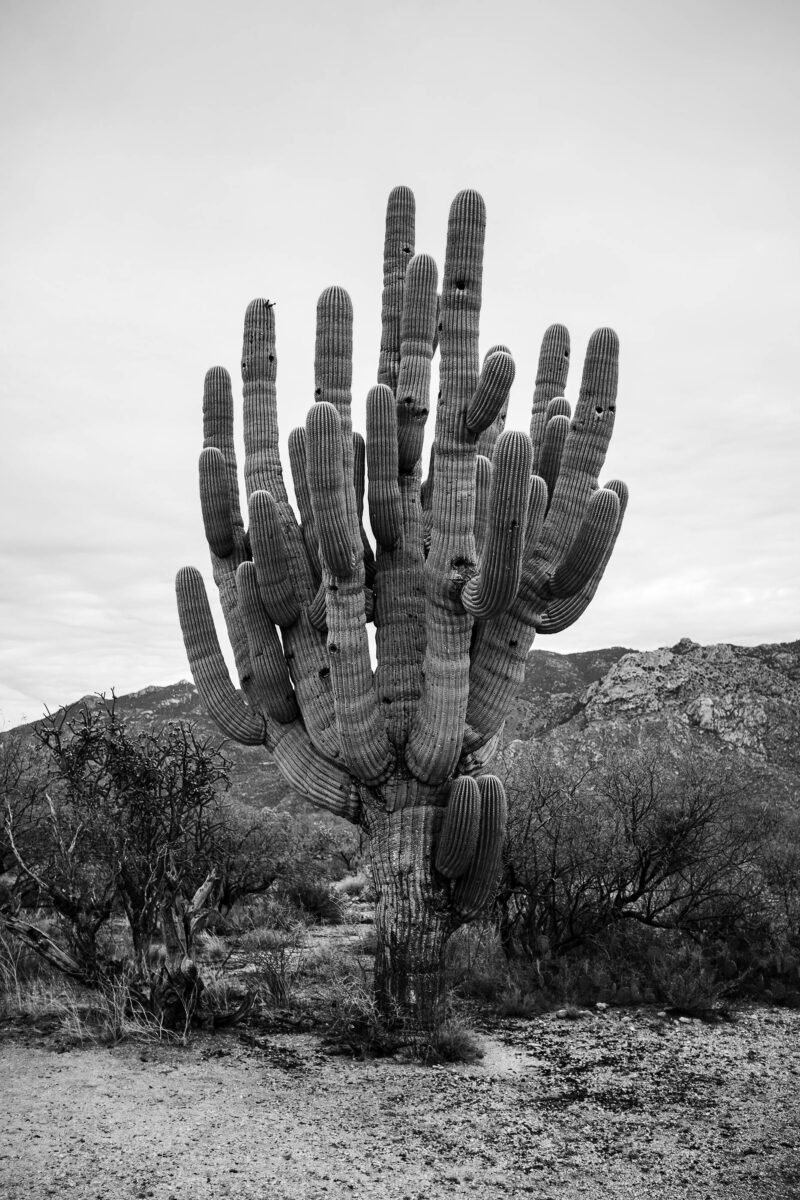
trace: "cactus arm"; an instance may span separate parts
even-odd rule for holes
[[[507,411],[509,397],[515,374],[515,364],[510,352],[503,350],[496,350],[485,357],[478,384],[467,408],[466,422],[467,428],[475,437],[489,429],[501,414]]]
[[[305,547],[309,572],[313,586],[318,588],[321,580],[317,537],[307,480],[305,428],[300,426],[291,431],[288,441],[288,448],[291,473],[300,522],[302,539]]]
[[[202,576],[195,568],[185,567],[180,570],[176,578],[176,590],[180,623],[194,681],[210,714],[225,734],[234,740],[246,745],[265,744],[267,736],[266,724],[262,716],[246,704],[231,682],[219,645]]]
[[[486,551],[486,542],[489,530],[490,498],[492,487],[492,477],[493,473],[492,464],[489,458],[479,453],[476,459],[475,504],[475,518],[474,531],[476,546],[476,551],[481,561]]]
[[[421,458],[425,425],[429,414],[431,370],[437,315],[437,297],[436,292],[438,273],[434,260],[428,255],[417,255],[409,262],[403,293],[403,304],[399,330],[399,366],[396,389],[398,437],[398,465],[401,475],[413,474]],[[383,340],[389,340],[386,332]]]
[[[244,561],[237,570],[237,586],[242,616],[246,631],[254,684],[260,708],[281,725],[299,719],[300,713],[281,645],[273,620],[265,609],[254,563]]]
[[[505,402],[500,409],[492,423],[479,434],[477,444],[477,453],[491,459],[496,441],[504,429],[507,415],[508,403],[510,396],[510,388]],[[507,346],[502,344],[497,344],[490,347],[484,358],[484,367],[489,357],[499,351],[511,356],[511,352]]]
[[[445,814],[436,849],[435,865],[440,874],[453,880],[464,874],[474,858],[478,840],[481,815],[481,793],[477,782],[469,776],[460,776],[450,786]]]
[[[291,627],[298,619],[301,609],[290,580],[276,504],[269,492],[258,491],[251,494],[249,505],[250,524],[249,529],[251,545],[261,599],[270,621],[285,628]]]
[[[457,880],[453,892],[454,906],[463,920],[471,920],[478,916],[492,897],[500,866],[507,821],[507,804],[503,785],[496,776],[486,775],[477,780],[480,797],[480,822],[474,855],[466,872]]]
[[[548,405],[553,398],[563,396],[568,375],[570,356],[570,340],[568,330],[562,325],[555,324],[546,329],[541,346],[536,378],[530,425],[530,435],[533,448],[534,471],[540,473],[540,455],[546,427]]]
[[[570,424],[569,417],[565,414],[555,414],[548,419],[540,453],[538,471],[547,486],[548,496],[552,496],[558,478],[564,446],[569,432]]]
[[[588,344],[578,402],[561,457],[560,468],[537,553],[542,562],[554,564],[560,560],[577,532],[591,495],[598,488],[598,476],[603,464],[613,429],[615,419],[619,346],[616,334],[611,329],[601,329],[593,332]]]
[[[382,327],[377,382],[396,390],[400,365],[400,328],[403,306],[403,297],[406,269],[414,253],[415,231],[415,200],[410,188],[400,186],[393,189],[388,199],[385,229],[383,283],[381,318]]]
[[[363,556],[353,477],[353,443],[350,410],[350,386],[352,366],[352,305],[343,289],[332,288],[323,293],[318,306],[315,372],[317,402],[307,416],[306,441],[309,492],[320,546],[326,602],[327,649],[337,726],[340,734],[343,758],[354,774],[370,785],[380,782],[390,770],[394,756],[375,695],[366,629]]]
[[[211,552],[212,568],[241,686],[253,674],[248,655],[246,634],[238,611],[235,574],[239,564],[251,557],[240,509],[233,429],[233,401],[230,375],[224,368],[215,367],[206,372],[203,395],[203,418],[204,446],[199,463],[201,505]],[[228,506],[227,518],[222,510],[227,499]],[[224,472],[220,470],[220,456],[224,465]],[[227,554],[219,554],[219,550],[228,550]]]
[[[394,394],[385,384],[371,388],[367,397],[367,462],[369,478],[368,502],[371,526],[380,548],[391,551],[399,541],[402,533],[402,505],[399,482],[397,427],[397,415]]]
[[[176,580],[179,615],[194,680],[208,711],[224,733],[240,743],[250,745],[264,744],[272,752],[278,767],[286,779],[316,805],[353,821],[358,821],[360,806],[357,784],[343,768],[316,750],[299,720],[281,724],[245,704],[230,680],[218,642],[202,577],[194,568],[182,568]],[[244,687],[251,696],[262,681],[248,679]]]
[[[509,431],[502,434],[497,444],[493,465],[485,554],[482,558],[480,571],[464,587],[461,598],[464,608],[477,620],[485,621],[505,610],[515,597],[520,582],[526,525],[532,453],[530,438],[525,434]]]
[[[441,306],[440,375],[441,394],[437,410],[435,445],[436,482],[433,492],[431,547],[425,566],[427,644],[424,664],[425,686],[408,741],[406,759],[411,773],[424,783],[445,781],[458,763],[468,696],[469,655],[473,618],[463,610],[457,590],[476,570],[474,527],[475,440],[466,429],[466,408],[478,382],[478,331],[481,297],[485,210],[482,198],[476,192],[461,192],[450,209]]]
[[[549,587],[550,594],[556,599],[564,599],[577,594],[587,584],[603,561],[607,561],[615,538],[619,520],[619,499],[615,492],[609,489],[598,489],[591,496],[582,522],[574,539],[551,576]]]
[[[207,447],[201,453],[199,466],[201,510],[205,534],[212,554],[220,558],[226,558],[234,552],[236,545],[236,531],[232,517],[231,499],[224,456],[217,447]]]
[[[342,766],[319,753],[311,743],[299,721],[288,725],[278,727],[272,751],[277,766],[285,780],[315,805],[357,824],[360,820],[361,806],[358,782]]]
[[[421,669],[425,651],[425,602],[423,536],[420,507],[421,457],[425,425],[430,405],[430,381],[437,308],[437,268],[430,256],[417,255],[408,262],[402,288],[394,289],[391,306],[384,290],[382,344],[386,357],[397,364],[395,394],[397,434],[397,485],[399,493],[400,536],[391,547],[378,544],[375,576],[373,584],[377,658],[376,687],[390,741],[399,749],[404,748],[421,688]],[[413,244],[413,228],[398,240],[391,200],[387,212],[387,255],[394,247]],[[389,257],[384,265],[384,279],[393,279],[393,263]],[[395,305],[400,305],[399,319],[395,319]]]
[[[612,330],[601,330],[592,335],[587,352],[578,404],[561,457],[560,468],[545,520],[541,523],[541,507],[533,518],[542,531],[537,535],[530,518],[519,593],[507,612],[478,628],[473,646],[464,750],[473,753],[497,732],[524,677],[525,664],[537,628],[564,628],[584,610],[595,592],[599,577],[609,558],[621,519],[610,497],[600,501],[587,526],[583,526],[613,428],[618,370],[618,341]],[[551,398],[545,404],[542,395],[564,381],[558,376],[559,348],[569,344],[564,330],[556,336],[550,327],[544,337],[537,386],[542,417],[546,417]],[[558,576],[557,590],[569,591],[569,596],[553,596],[552,584]]]
[[[576,593],[564,598],[553,598],[548,604],[545,613],[537,620],[536,631],[544,635],[551,635],[562,631],[574,623],[583,613],[595,595],[613,550],[621,528],[628,500],[628,488],[622,481],[614,480],[605,485],[606,489],[615,492],[619,500],[619,514],[613,535],[607,543],[602,558],[591,577]]]

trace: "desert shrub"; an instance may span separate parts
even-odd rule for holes
[[[342,898],[334,893],[330,885],[322,882],[301,878],[283,885],[282,893],[289,902],[295,906],[312,923],[338,925],[345,923],[346,905]]]
[[[449,1019],[431,1033],[419,1047],[418,1056],[428,1064],[453,1063],[463,1063],[470,1064],[478,1062],[484,1057],[485,1053],[473,1032],[461,1022],[455,1019]]]
[[[527,747],[517,751],[508,774],[509,828],[503,878],[496,901],[505,952],[530,959],[563,955],[587,946],[623,922],[711,937],[758,919],[763,909],[763,876],[759,861],[763,823],[746,803],[747,787],[729,762],[693,753],[680,757],[660,743],[649,749],[621,752],[601,764],[560,765],[539,748]]]
[[[334,885],[336,892],[351,899],[357,899],[369,894],[370,885],[370,881],[365,873],[360,873],[352,875],[348,875],[337,881]]]

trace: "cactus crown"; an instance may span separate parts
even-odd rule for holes
[[[343,288],[329,287],[318,300],[314,400],[304,428],[294,430],[288,446],[298,514],[289,505],[278,452],[275,311],[267,300],[252,301],[245,316],[242,362],[247,522],[242,515],[233,440],[233,397],[228,372],[216,367],[206,374],[200,484],[203,518],[241,690],[235,688],[224,665],[201,577],[189,567],[177,575],[178,604],[186,645],[197,686],[225,734],[248,744],[265,743],[287,779],[313,802],[356,821],[366,797],[392,810],[411,804],[449,804],[435,859],[438,871],[453,884],[461,914],[476,912],[497,867],[505,819],[503,789],[491,775],[474,781],[495,750],[536,630],[553,634],[578,618],[593,597],[619,532],[628,492],[618,480],[599,488],[598,479],[615,420],[618,344],[614,331],[601,328],[590,339],[574,416],[563,396],[569,362],[569,336],[563,325],[549,327],[542,342],[529,434],[502,431],[515,367],[509,348],[495,345],[480,362],[478,341],[486,207],[476,191],[460,192],[451,205],[441,296],[432,258],[414,254],[414,197],[407,188],[395,188],[389,199],[386,222],[381,342],[377,382],[367,398],[366,446],[351,428],[352,304]],[[437,345],[441,356],[435,437],[428,479],[422,483],[422,442],[430,404],[431,363]],[[376,625],[377,668],[372,671],[366,626]],[[362,522],[366,467],[366,502],[375,550]]]

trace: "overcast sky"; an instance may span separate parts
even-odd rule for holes
[[[209,572],[197,497],[202,381],[209,365],[226,364],[237,379],[243,310],[255,295],[277,300],[280,411],[284,436],[303,419],[313,393],[314,309],[320,290],[334,282],[348,288],[354,301],[357,423],[377,364],[384,208],[391,187],[407,183],[417,194],[417,247],[442,261],[448,206],[458,189],[480,189],[488,208],[482,344],[508,343],[518,363],[509,426],[526,429],[540,336],[547,324],[563,321],[572,333],[575,397],[583,348],[593,327],[615,326],[622,345],[617,427],[604,476],[626,478],[632,497],[623,533],[596,599],[577,626],[537,646],[564,651],[622,644],[643,649],[691,638],[752,644],[800,637],[798,326],[800,318],[798,96],[800,9],[795,0],[608,0],[493,0],[236,2],[5,0],[0,19],[0,97],[3,180],[0,196],[3,435],[0,601],[0,719],[5,726],[92,691],[160,685],[188,676],[174,604],[174,571],[187,562]]]

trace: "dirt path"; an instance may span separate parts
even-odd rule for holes
[[[534,1020],[499,1022],[483,1040],[487,1056],[479,1066],[427,1068],[391,1060],[357,1061],[324,1057],[312,1036],[275,1036],[248,1046],[235,1035],[200,1038],[187,1049],[121,1047],[57,1051],[7,1036],[0,1043],[2,1142],[0,1146],[0,1195],[5,1200],[152,1198],[156,1200],[329,1200],[360,1195],[376,1200],[428,1200],[455,1197],[613,1200],[651,1195],[657,1200],[786,1200],[800,1197],[800,1013],[760,1010],[741,1013],[734,1024],[709,1025],[614,1011],[571,1022],[549,1015]]]

